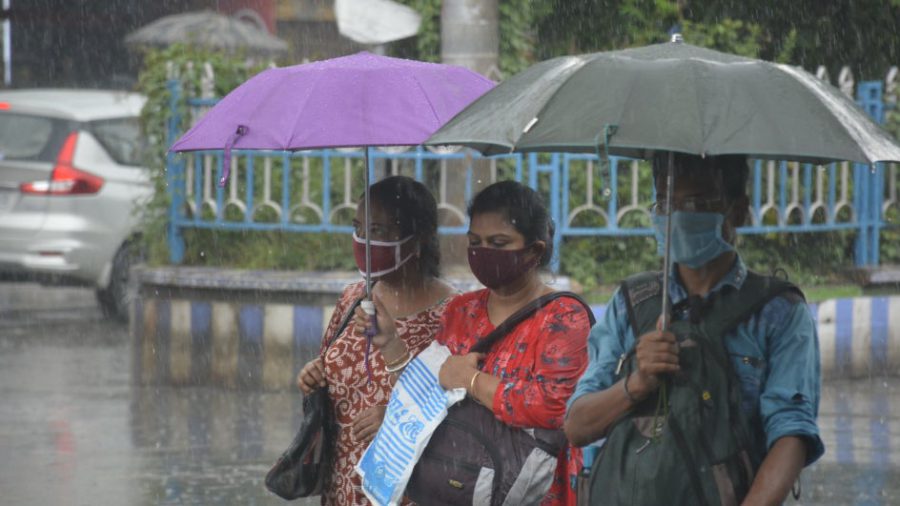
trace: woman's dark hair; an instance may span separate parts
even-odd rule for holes
[[[419,240],[421,249],[419,262],[421,273],[437,278],[440,274],[440,252],[437,234],[438,220],[437,204],[432,194],[422,183],[405,176],[391,176],[372,184],[369,191],[371,200],[387,212],[395,215],[402,237],[413,235]]]
[[[690,173],[699,169],[714,173],[720,171],[723,185],[724,197],[729,203],[747,195],[747,187],[749,171],[746,155],[724,155],[703,157],[681,153],[674,153],[674,171],[676,180],[680,177],[690,177]],[[657,152],[652,159],[654,181],[666,176],[668,165],[668,152]]]
[[[555,228],[543,198],[530,187],[514,181],[500,181],[485,188],[475,196],[468,209],[468,213],[470,220],[474,215],[491,212],[503,213],[511,225],[524,237],[526,245],[531,244],[539,240],[544,242],[546,246],[544,253],[540,260],[540,267],[547,267],[553,255],[553,239]]]

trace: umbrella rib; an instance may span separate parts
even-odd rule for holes
[[[533,117],[539,120],[547,109],[550,104],[567,82],[567,79],[560,79],[562,80],[544,101],[543,105],[537,110]],[[568,72],[568,76],[574,74],[583,68],[588,62],[583,55],[570,56],[578,61],[571,66],[576,68]],[[518,145],[521,140],[522,136],[525,132],[520,132],[519,137],[515,140],[512,141],[512,145],[510,151],[515,151],[518,147]]]
[[[830,96],[826,90],[816,87],[819,83],[810,80],[802,73],[787,65],[775,65],[774,67],[782,72],[791,76],[800,84],[818,98],[826,107],[834,118],[838,119],[837,123],[856,144],[860,153],[866,160],[867,165],[874,163],[880,160],[870,159],[869,149],[875,156],[879,155],[875,151],[881,152],[885,147],[861,130],[858,117],[845,113],[835,98]],[[855,111],[862,115],[862,111]],[[864,143],[868,138],[870,142]]]
[[[624,114],[629,108],[629,105],[635,93],[636,86],[630,85],[628,87],[628,94],[622,103],[616,125],[621,125]],[[603,135],[606,125],[600,125],[600,128],[595,136],[595,143],[599,150],[600,144],[600,136]],[[631,84],[638,80],[636,76],[631,78]],[[608,150],[611,142],[604,141]],[[611,140],[613,136],[611,134],[610,139]]]
[[[430,97],[422,85],[419,81],[416,75],[410,75],[411,78],[421,92],[424,97],[427,104],[436,122],[438,128],[442,127],[442,122],[439,116],[435,110],[430,98]]]
[[[695,92],[696,105],[701,131],[701,140],[700,153],[701,157],[705,157],[707,153],[707,142],[709,133],[707,129],[705,110],[703,110],[703,102],[699,85],[694,87]],[[695,72],[701,72],[702,67],[698,65],[694,65]],[[689,60],[689,63],[693,64],[694,62]]]
[[[302,105],[298,107],[292,125],[297,125],[307,105],[313,94],[313,90],[317,87],[325,74],[320,72],[315,78],[313,85],[308,88],[308,92],[303,101]],[[291,132],[291,136],[287,144],[283,149],[290,149],[294,144],[294,137],[296,134],[296,129]],[[322,146],[313,146],[317,148]]]

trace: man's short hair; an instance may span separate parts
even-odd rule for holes
[[[690,177],[690,171],[701,170],[715,172],[720,171],[726,200],[732,202],[747,195],[747,187],[749,172],[749,168],[746,155],[724,155],[700,157],[701,156],[675,152],[674,157],[674,165],[676,182],[679,177]],[[666,176],[668,167],[668,152],[660,151],[655,154],[652,160],[653,173],[654,181]]]

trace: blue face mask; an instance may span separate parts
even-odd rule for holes
[[[672,216],[671,261],[696,269],[708,263],[722,254],[729,251],[733,251],[734,247],[722,238],[722,228],[724,221],[724,215],[718,213],[704,212],[675,211]],[[653,218],[659,255],[664,257],[664,250],[666,226],[666,217],[654,214]]]

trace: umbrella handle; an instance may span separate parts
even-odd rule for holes
[[[231,154],[232,147],[237,141],[237,140],[248,132],[248,127],[244,125],[238,125],[238,126],[235,132],[226,142],[224,149],[223,160],[223,167],[222,176],[217,184],[221,188],[224,187],[230,176]]]
[[[602,153],[600,148],[601,144],[600,139],[600,133],[595,138],[596,154],[600,163],[601,177],[601,187],[602,187],[604,177],[611,174],[609,150],[609,145],[611,137],[617,133],[618,129],[618,125],[614,124],[605,124],[602,134],[603,136],[603,140],[602,144],[603,148]],[[606,170],[604,172],[604,165]]]
[[[379,331],[378,326],[377,320],[377,316],[373,314],[368,318],[370,318],[369,325],[366,329],[365,333],[366,337],[370,339],[377,335]]]
[[[374,304],[371,300],[365,300],[361,302],[361,306],[364,311],[369,317],[369,323],[364,332],[366,339],[365,357],[364,359],[367,375],[368,382],[371,382],[373,377],[369,358],[372,342],[372,338],[379,333],[377,322],[377,317]]]

